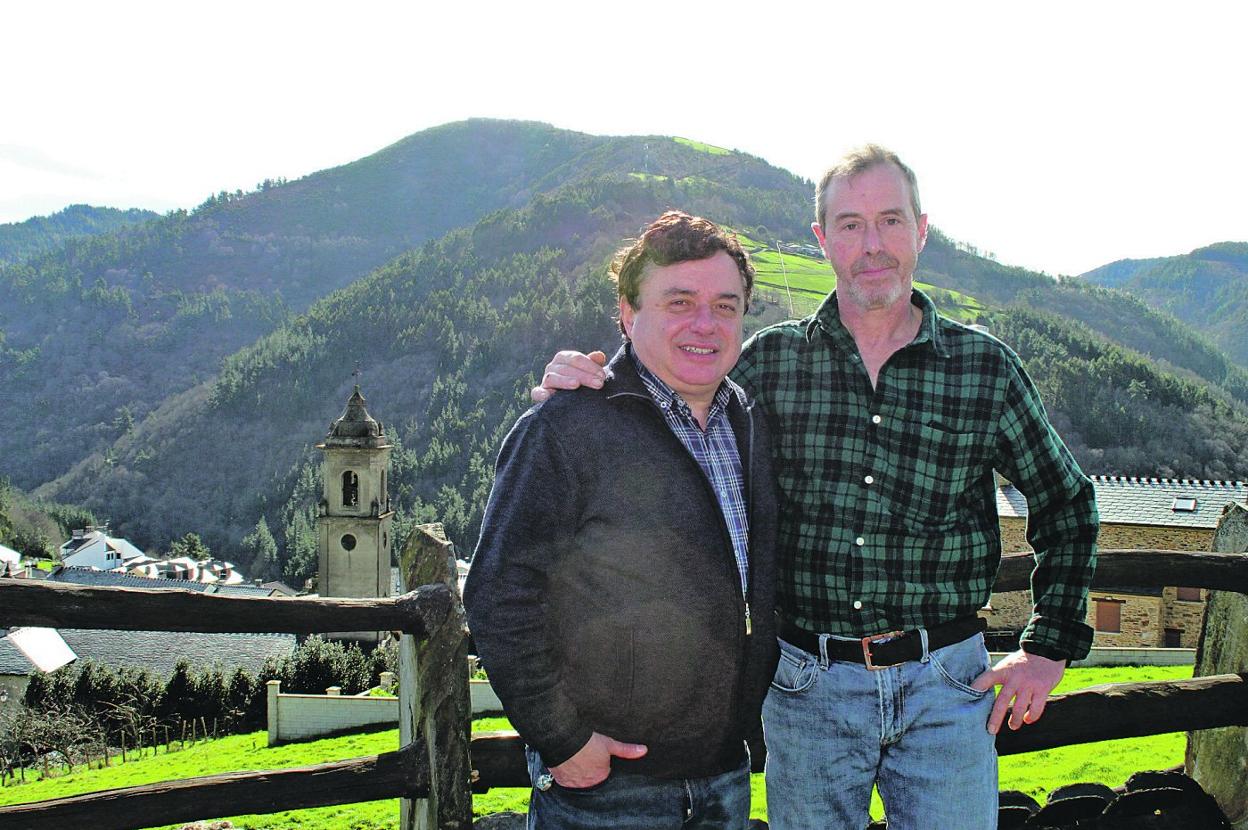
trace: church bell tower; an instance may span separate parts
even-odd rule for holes
[[[318,535],[319,595],[326,597],[386,597],[391,595],[391,530],[393,514],[389,502],[387,482],[391,446],[386,437],[383,424],[368,415],[360,388],[356,385],[341,417],[333,422],[323,443],[316,446],[323,451],[323,496],[319,506]]]

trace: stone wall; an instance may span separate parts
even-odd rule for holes
[[[1187,771],[1216,799],[1236,830],[1248,830],[1248,739],[1248,730],[1240,726],[1189,732],[1185,763]],[[1248,597],[1237,592],[1210,591],[1208,607],[1198,649],[1195,676],[1248,672]],[[1212,546],[1213,551],[1227,553],[1248,553],[1248,509],[1240,505],[1230,505],[1224,513]]]
[[[1096,619],[1095,597],[1123,599],[1120,633],[1095,632],[1094,645],[1109,647],[1162,647],[1166,645],[1166,628],[1178,631],[1178,647],[1196,648],[1206,603],[1177,600],[1177,589],[1170,587],[1164,590],[1161,597],[1132,595],[1118,592],[1091,592],[1087,620],[1095,631]],[[1206,529],[1110,524],[1102,524],[1098,544],[1103,549],[1149,549],[1195,551],[1209,551],[1214,532]],[[1020,630],[1026,625],[1032,610],[1030,592],[1018,591],[991,595],[991,613],[986,614],[990,630]],[[1000,523],[1003,553],[1031,551],[1026,539],[1026,520],[1002,516]]]
[[[339,734],[372,726],[398,726],[399,704],[397,697],[374,697],[342,696],[330,689],[326,695],[280,693],[280,681],[269,681],[267,685],[268,742],[269,746],[334,734]],[[483,681],[470,681],[470,690],[473,717],[502,714],[502,705],[488,683]]]
[[[1089,592],[1087,622],[1095,631],[1094,642],[1096,646],[1119,647],[1142,646],[1147,647],[1159,647],[1164,645],[1163,629],[1164,610],[1162,596],[1141,596],[1117,592],[1093,590]],[[1097,600],[1120,602],[1120,632],[1116,633],[1096,629]]]
[[[1201,591],[1202,599],[1198,601],[1182,600],[1177,599],[1177,588],[1167,587],[1163,594],[1164,616],[1164,628],[1181,631],[1179,646],[1186,648],[1197,648],[1206,608],[1205,596],[1207,592]]]

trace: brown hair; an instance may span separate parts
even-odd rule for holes
[[[916,222],[921,213],[919,193],[916,175],[911,168],[904,164],[894,152],[875,144],[866,144],[849,152],[824,173],[817,187],[815,197],[815,208],[817,220],[820,226],[824,227],[826,215],[826,193],[833,179],[851,177],[881,164],[892,164],[901,171],[909,187],[911,204]]]
[[[706,259],[721,251],[727,253],[735,261],[743,282],[745,310],[748,310],[756,271],[734,234],[726,232],[709,220],[670,209],[649,225],[635,242],[617,252],[610,267],[610,277],[617,283],[618,296],[626,299],[632,308],[637,309],[642,284],[647,276],[646,270],[649,265],[664,266],[687,261]],[[620,322],[621,333],[625,330]]]

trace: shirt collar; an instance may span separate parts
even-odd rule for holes
[[[645,366],[637,355],[630,341],[625,347],[637,370],[640,379],[654,401],[664,408],[668,407],[688,418],[692,419],[693,415],[688,405],[678,393]],[[726,376],[718,388],[712,401],[707,420],[708,424],[726,409],[731,398],[735,393],[744,404],[744,391]]]
[[[838,301],[835,290],[824,300],[807,324],[805,335],[808,342],[813,340],[817,331],[822,330],[835,347],[850,352],[858,351],[851,335],[840,320]],[[928,296],[917,288],[912,288],[911,303],[922,312],[922,320],[918,332],[909,345],[913,346],[928,343],[937,355],[947,358],[951,355],[948,346],[944,341],[938,321],[938,315],[934,304]]]

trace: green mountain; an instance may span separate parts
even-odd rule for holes
[[[792,235],[803,225],[800,194],[809,188],[804,181],[744,154],[712,154],[667,138],[597,137],[525,122],[468,121],[424,131],[353,163],[292,182],[265,182],[255,193],[219,193],[192,212],[176,211],[155,221],[97,237],[68,240],[60,248],[0,270],[0,384],[25,392],[0,402],[0,417],[19,417],[30,431],[0,431],[0,454],[16,486],[28,489],[63,474],[92,453],[102,453],[163,402],[216,376],[224,357],[268,334],[321,297],[350,284],[398,254],[504,208],[517,208],[556,188],[591,185],[603,176],[638,181],[659,194],[690,194],[711,213],[735,221],[742,217]],[[737,206],[743,201],[755,205],[747,218]]]
[[[18,223],[0,224],[0,265],[15,263],[32,256],[50,251],[70,239],[107,233],[123,227],[148,221],[157,218],[158,214],[151,211],[136,209],[125,210],[76,204],[48,216],[35,217]]]
[[[1118,289],[1140,298],[1151,307],[1164,311],[1205,334],[1214,344],[1242,366],[1248,367],[1248,242],[1224,242],[1197,249],[1186,255],[1140,260],[1121,260],[1085,273],[1080,278],[1094,284]]]
[[[668,206],[708,215],[745,232],[759,253],[765,283],[746,323],[750,330],[788,315],[791,295],[808,304],[835,282],[829,268],[810,256],[761,254],[766,240],[806,241],[811,184],[754,158],[668,137],[596,138],[531,124],[467,122],[427,132],[457,136],[466,187],[476,166],[498,168],[498,136],[514,132],[526,141],[502,179],[474,190],[475,213],[445,204],[460,223],[352,276],[324,266],[311,247],[302,252],[318,280],[294,281],[306,297],[320,284],[325,294],[296,309],[277,274],[236,253],[231,263],[254,274],[220,289],[231,313],[214,316],[214,325],[160,341],[181,354],[148,378],[135,366],[159,359],[147,353],[105,365],[95,352],[75,352],[76,370],[52,360],[38,365],[60,378],[45,394],[70,381],[92,382],[101,395],[118,387],[146,396],[120,414],[58,413],[71,429],[29,418],[30,398],[0,403],[8,423],[30,424],[0,452],[0,474],[18,479],[26,464],[43,464],[34,497],[82,505],[140,545],[157,546],[196,530],[214,551],[247,567],[260,552],[261,522],[277,537],[278,559],[249,569],[251,576],[301,578],[314,569],[315,507],[320,495],[318,442],[348,397],[357,365],[371,412],[385,423],[395,445],[390,491],[397,510],[396,539],[417,521],[442,520],[463,553],[471,550],[489,489],[497,444],[527,403],[527,389],[547,357],[560,346],[613,349],[620,339],[610,318],[615,304],[604,266],[617,245]],[[1244,372],[1178,322],[1116,292],[999,266],[934,233],[918,274],[942,306],[963,320],[981,322],[1017,349],[1036,378],[1065,437],[1090,472],[1242,479],[1248,469],[1248,386]],[[294,227],[335,226],[325,203],[302,198],[279,210],[271,201],[300,182],[221,199],[177,220],[185,225],[165,240],[146,239],[147,256],[182,263],[183,294],[200,302],[218,290],[194,281],[207,270],[187,250],[207,250],[202,229],[234,222],[231,240],[271,235],[275,246],[293,245]],[[234,302],[263,278],[283,293],[283,304],[264,331],[233,348],[247,333]],[[380,187],[384,178],[374,169],[378,155],[304,180],[318,182],[333,173],[336,182],[309,193],[367,194],[352,170]],[[378,232],[366,238],[374,219],[352,219],[361,251],[401,245],[398,220],[377,215]],[[23,353],[11,345],[7,378],[28,389],[40,376],[17,365]],[[429,188],[433,168],[413,149],[405,164],[420,166],[409,188]],[[167,320],[136,310],[121,321],[137,330],[159,328]],[[421,133],[396,145],[447,148],[453,144]],[[36,431],[44,442],[73,438],[74,448],[28,448]],[[131,285],[106,268],[101,294]],[[39,277],[74,259],[71,245]],[[196,350],[206,352],[194,373],[182,366]],[[133,243],[123,231],[109,238],[119,250]],[[40,351],[61,345],[62,339],[40,341]],[[362,199],[359,210],[382,210]]]

